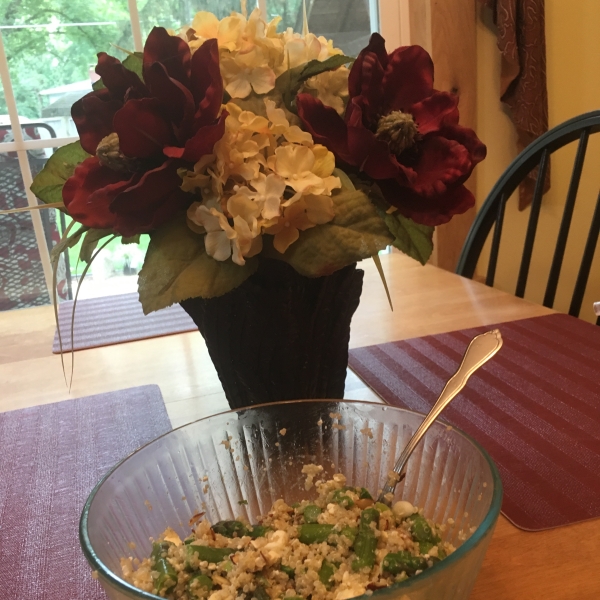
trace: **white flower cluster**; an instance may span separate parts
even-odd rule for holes
[[[334,48],[332,41],[312,33],[300,34],[289,28],[284,33],[277,33],[277,27],[282,17],[277,17],[269,23],[263,22],[259,9],[255,9],[247,19],[243,14],[235,12],[219,21],[215,15],[204,11],[197,13],[190,27],[186,28],[184,36],[193,52],[209,39],[217,39],[220,55],[220,64],[226,92],[233,98],[245,98],[252,93],[265,94],[273,90],[277,77],[286,71],[315,60],[323,61],[332,56],[342,54],[341,50]],[[342,67],[334,71],[317,75],[307,82],[307,88],[312,91],[326,104],[335,108],[340,114],[343,109],[343,98],[347,96],[348,68]]]
[[[299,238],[300,232],[334,219],[332,191],[341,187],[340,178],[333,176],[335,161],[333,154],[323,146],[314,143],[311,135],[290,123],[283,109],[277,107],[271,99],[264,99],[266,116],[261,116],[230,103],[225,107],[228,112],[225,134],[215,146],[213,154],[205,157],[190,171],[181,172],[184,191],[200,190],[203,200],[192,205],[188,211],[188,219],[199,232],[206,232],[205,242],[207,253],[217,260],[226,260],[231,256],[233,261],[240,265],[245,264],[245,258],[258,254],[262,249],[262,233],[272,235],[274,248],[282,253]]]
[[[247,18],[243,15],[235,12],[219,21],[212,13],[202,11],[196,14],[191,26],[185,33],[192,52],[201,46],[206,40],[216,39],[219,46],[221,69],[226,92],[233,98],[245,98],[253,91],[259,94],[265,94],[274,89],[276,78],[284,72],[316,59],[322,61],[336,54],[342,54],[341,50],[334,48],[332,41],[310,33],[303,35],[293,32],[291,28],[282,33],[277,33],[277,26],[281,20],[280,16],[268,23],[263,22],[258,8]]]
[[[339,178],[333,176],[335,161],[333,154],[321,145],[315,144],[311,135],[289,121],[293,116],[275,103],[279,96],[274,90],[278,77],[287,70],[304,65],[312,60],[322,61],[342,52],[334,48],[332,41],[309,33],[297,34],[290,29],[277,34],[279,17],[266,24],[257,8],[248,16],[234,12],[222,20],[208,12],[198,12],[191,25],[181,33],[194,53],[207,39],[216,39],[219,47],[220,68],[226,92],[232,100],[224,108],[228,113],[224,136],[214,147],[213,153],[196,164],[193,171],[181,170],[182,190],[201,193],[202,201],[194,203],[188,211],[188,223],[193,230],[204,234],[207,253],[218,261],[231,259],[239,265],[245,264],[245,259],[262,251],[264,234],[273,235],[273,247],[282,254],[299,238],[300,232],[334,219],[332,191],[342,186]],[[305,82],[304,89],[341,113],[348,93],[348,68],[343,67],[316,75]]]

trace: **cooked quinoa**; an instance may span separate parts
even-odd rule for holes
[[[337,474],[330,481],[316,480],[317,498],[290,505],[281,500],[276,501],[269,512],[251,524],[240,519],[217,522],[213,525],[206,520],[200,520],[190,536],[182,541],[173,530],[167,529],[153,546],[152,556],[141,561],[130,558],[120,559],[124,579],[138,588],[172,600],[303,600],[346,600],[388,586],[422,572],[454,551],[454,546],[439,539],[440,528],[427,519],[407,501],[399,501],[390,508],[374,501],[367,489],[347,486],[345,475]],[[308,464],[303,470],[307,477],[307,490],[312,487],[314,478],[321,474],[323,468]]]

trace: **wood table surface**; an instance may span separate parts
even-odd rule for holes
[[[171,422],[175,427],[228,408],[221,386],[202,339],[197,332],[174,335],[76,352],[73,383],[70,392],[65,384],[59,356],[50,354],[55,326],[51,306],[0,313],[0,412],[141,385],[156,384],[160,386]],[[429,265],[425,267],[398,252],[380,256],[395,308],[391,311],[380,279],[371,260],[360,264],[365,271],[364,287],[360,306],[352,321],[351,348],[548,314],[553,311]],[[534,597],[546,600],[593,600],[600,595],[600,520],[534,533],[519,530],[501,516],[472,594],[471,600],[529,600]],[[378,397],[353,373],[348,373],[345,398],[380,401]],[[65,355],[65,363],[70,373],[70,355]]]

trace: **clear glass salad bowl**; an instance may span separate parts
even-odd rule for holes
[[[154,599],[158,597],[132,587],[120,578],[120,558],[130,556],[141,558],[151,555],[151,537],[157,537],[170,526],[183,538],[191,534],[189,519],[200,511],[212,522],[244,516],[252,523],[280,497],[291,503],[313,496],[304,487],[306,476],[300,472],[304,464],[321,464],[328,475],[343,471],[350,485],[363,486],[376,493],[407,441],[423,419],[423,415],[377,403],[344,401],[312,400],[275,403],[218,414],[173,430],[136,451],[112,469],[94,489],[84,507],[80,523],[80,540],[85,556],[111,600]],[[467,435],[438,421],[432,426],[408,462],[406,479],[396,487],[396,499],[404,499],[423,509],[425,516],[447,526],[443,537],[458,548],[453,554],[419,575],[371,594],[374,600],[467,600],[475,581],[500,511],[502,487],[497,469],[485,451]]]

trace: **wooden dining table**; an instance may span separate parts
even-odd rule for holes
[[[70,389],[65,382],[60,356],[51,354],[55,325],[53,309],[47,306],[0,313],[0,412],[149,384],[159,385],[173,428],[229,408],[202,338],[196,331],[75,352],[74,377]],[[423,266],[398,251],[380,257],[393,304],[391,311],[380,277],[371,260],[361,263],[365,276],[361,302],[352,322],[350,347],[358,347],[549,314],[551,310],[429,265]],[[533,597],[548,600],[593,600],[600,594],[600,519],[539,532],[529,532],[518,529],[501,515],[472,594],[472,600],[528,600]],[[381,401],[355,374],[348,371],[345,398]],[[67,381],[71,372],[71,355],[64,356]]]

